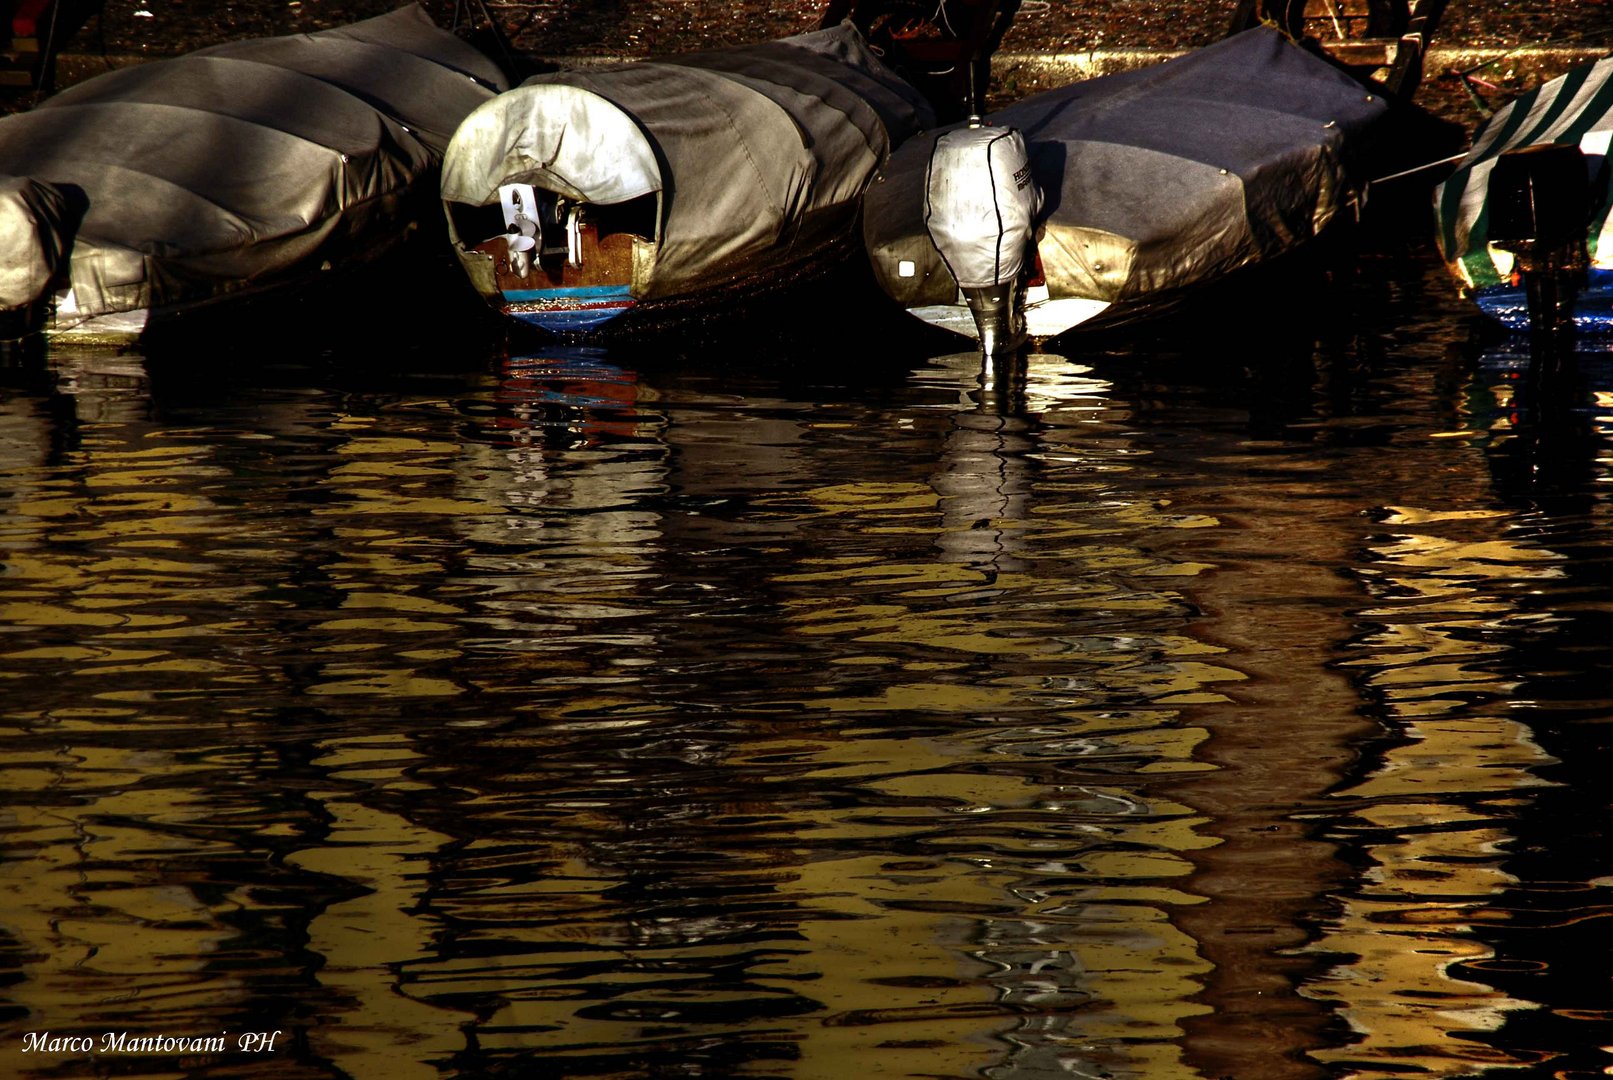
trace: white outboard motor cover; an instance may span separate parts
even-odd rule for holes
[[[935,142],[926,176],[925,223],[931,239],[962,289],[981,288],[1011,283],[1018,277],[1033,239],[1035,217],[1041,207],[1041,194],[1033,179],[1024,137],[1017,129],[970,125],[947,133]]]

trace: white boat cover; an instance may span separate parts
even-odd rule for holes
[[[1011,128],[973,126],[953,130],[935,141],[928,172],[925,220],[932,240],[961,288],[981,288],[1011,283],[1019,277],[1033,238],[1035,217],[1040,205],[1040,193],[1033,180],[1023,135]]]
[[[71,223],[76,215],[69,192],[27,178],[0,177],[0,309],[21,309],[43,296],[52,281],[69,248]]]
[[[1489,245],[1488,184],[1496,161],[1504,151],[1542,144],[1577,145],[1586,156],[1592,179],[1601,186],[1591,189],[1595,211],[1586,233],[1593,266],[1613,270],[1613,200],[1608,197],[1613,174],[1606,166],[1613,129],[1613,57],[1575,69],[1516,98],[1495,112],[1475,135],[1472,146],[1450,177],[1435,189],[1434,200],[1438,222],[1437,239],[1443,257],[1466,285],[1478,288],[1503,284],[1510,278],[1514,256]]]
[[[82,316],[195,304],[309,275],[322,266],[363,258],[403,236],[410,221],[431,220],[442,150],[463,116],[505,87],[498,66],[412,5],[384,16],[313,34],[245,41],[109,72],[63,91],[28,112],[0,119],[0,171],[65,193],[85,211],[70,244],[71,305]],[[29,305],[34,276],[7,274],[0,309]],[[5,256],[10,269],[29,261],[8,229]],[[19,189],[6,187],[0,199],[15,205]],[[44,231],[63,235],[72,224],[59,221]]]
[[[1043,205],[1037,217],[1038,248],[1050,300],[1075,299],[1130,308],[1287,251],[1312,238],[1348,201],[1356,139],[1386,112],[1386,104],[1347,74],[1262,26],[1164,64],[1086,81],[1037,95],[988,117],[991,124],[1023,132]],[[910,141],[896,152],[865,199],[864,236],[877,277],[892,297],[908,308],[955,303],[958,285],[925,231],[925,175],[939,131]]]
[[[461,127],[446,152],[441,193],[446,202],[480,206],[495,205],[501,184],[529,183],[579,201],[603,206],[658,192],[657,249],[653,270],[636,288],[640,300],[682,294],[742,273],[756,259],[771,262],[851,229],[862,193],[893,147],[934,120],[926,101],[872,53],[855,28],[848,23],[782,40],[618,66],[542,74],[480,107]],[[470,245],[486,237],[462,237]]]

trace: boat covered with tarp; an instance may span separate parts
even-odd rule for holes
[[[1540,287],[1549,286],[1559,297],[1566,316],[1580,332],[1613,334],[1613,170],[1607,163],[1613,133],[1613,57],[1573,69],[1521,95],[1497,110],[1476,132],[1469,151],[1434,194],[1439,249],[1461,287],[1485,313],[1514,331],[1531,328],[1531,288],[1536,309],[1541,304]]]
[[[984,118],[927,133],[897,150],[865,198],[864,237],[876,278],[888,294],[924,321],[989,341],[987,351],[1025,334],[1046,338],[1082,325],[1112,325],[1157,314],[1204,285],[1304,247],[1345,213],[1368,178],[1361,143],[1389,110],[1385,98],[1347,72],[1268,27],[1255,27],[1156,66],[1097,77],[1033,96]]]
[[[241,41],[112,71],[70,87],[29,111],[0,120],[0,304],[12,338],[34,329],[89,338],[128,338],[218,304],[287,288],[325,283],[331,272],[370,266],[390,275],[402,271],[383,262],[423,222],[442,235],[436,193],[442,154],[462,118],[508,85],[498,66],[476,48],[435,24],[421,7],[409,6],[383,16],[315,33]]]
[[[671,311],[708,306],[722,297],[751,298],[856,252],[855,224],[863,192],[893,149],[935,121],[926,99],[879,58],[850,21],[780,40],[646,61],[541,74],[475,109],[446,150],[441,190],[453,246],[475,289],[495,307],[523,323],[562,334],[625,326]]]

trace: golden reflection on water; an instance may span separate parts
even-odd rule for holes
[[[59,359],[50,393],[2,398],[0,704],[0,970],[17,977],[3,1037],[10,1071],[40,1076],[61,1063],[14,1053],[19,1031],[287,1029],[296,1048],[270,1062],[207,1062],[206,1075],[581,1074],[830,1075],[1195,1078],[1465,1073],[1516,1058],[1473,1039],[1535,1004],[1476,981],[1473,963],[1498,956],[1477,931],[1506,916],[1510,814],[1552,761],[1519,718],[1508,648],[1553,618],[1523,611],[1519,590],[1560,582],[1567,560],[1481,500],[1404,498],[1374,521],[1359,515],[1382,490],[1427,495],[1426,485],[1369,468],[1417,454],[1324,455],[1281,443],[1149,423],[1089,366],[1033,356],[1020,384],[980,385],[977,358],[936,358],[870,405],[862,390],[637,373],[592,354],[507,358],[490,371],[360,393],[278,386],[174,405],[130,358]],[[1480,486],[1482,439],[1432,439],[1408,473],[1435,461],[1461,484]],[[157,1058],[121,1065],[142,1076],[179,1070]]]
[[[348,880],[362,887],[362,894],[328,907],[308,926],[308,947],[324,959],[318,975],[321,986],[342,1001],[309,1038],[314,1051],[332,1060],[385,1061],[388,1075],[411,1077],[440,1076],[438,1065],[463,1047],[466,1014],[414,998],[393,972],[399,965],[430,953],[439,922],[420,912],[426,865],[451,838],[361,800],[372,789],[387,789],[396,794],[424,787],[407,779],[409,766],[422,760],[403,735],[391,734],[340,740],[321,746],[322,755],[313,762],[338,783],[332,790],[308,793],[329,817],[329,830],[320,846],[293,852],[288,863],[301,870]],[[367,789],[359,794],[350,789],[355,783]]]
[[[961,570],[935,524],[940,497],[932,487],[887,482],[800,487],[811,464],[793,449],[851,426],[767,426],[760,451],[745,439],[752,418],[696,407],[660,433],[702,499],[724,496],[708,479],[735,458],[793,489],[759,499],[767,535],[822,530],[827,542],[877,537],[926,552],[922,558],[808,556],[782,566],[770,579],[780,591],[785,637],[803,636],[835,666],[878,670],[885,688],[873,696],[809,679],[796,697],[768,694],[767,708],[821,719],[778,740],[757,729],[713,761],[728,770],[774,771],[789,760],[791,787],[848,790],[870,807],[772,805],[765,784],[721,815],[776,817],[797,837],[723,872],[727,889],[774,896],[790,920],[792,945],[732,990],[680,984],[667,967],[755,965],[731,914],[647,919],[599,899],[637,886],[631,847],[529,836],[521,861],[548,867],[540,878],[493,890],[459,890],[418,904],[448,922],[486,928],[457,936],[459,957],[410,955],[425,927],[392,919],[382,937],[398,944],[391,960],[412,1000],[498,1002],[478,1026],[479,1050],[496,1056],[537,1053],[543,1061],[607,1059],[640,1044],[648,1053],[732,1027],[697,1018],[777,1000],[789,1010],[765,1023],[791,1056],[812,1062],[855,1061],[874,1072],[959,1074],[1011,1058],[1067,1066],[1098,1057],[1122,1075],[1186,1076],[1171,1045],[1201,966],[1161,906],[1192,901],[1166,885],[1189,868],[1169,853],[1203,844],[1179,806],[1094,782],[1046,786],[1010,767],[1021,756],[1122,763],[1152,773],[1188,769],[1199,736],[1174,724],[1172,705],[1236,674],[1202,659],[1213,650],[1175,633],[1117,642],[1062,634],[1070,598],[1107,619],[1172,613],[1170,594],[1140,591],[1125,581],[1194,571],[1094,539],[1150,526],[1199,527],[1209,522],[1160,516],[1156,522],[1114,497],[1088,521],[992,515],[993,529],[1035,531],[1032,542],[995,536],[987,555],[968,545]],[[476,450],[458,467],[456,491],[552,514],[535,533],[529,519],[472,514],[456,521],[489,547],[461,572],[479,610],[527,632],[526,642],[490,640],[486,648],[542,652],[544,677],[516,684],[503,669],[478,693],[518,694],[554,733],[648,730],[703,702],[648,700],[630,670],[553,661],[593,644],[656,653],[664,639],[611,631],[612,622],[642,623],[668,532],[686,524],[645,513],[636,504],[667,484],[665,465],[520,441],[504,454]],[[624,827],[606,788],[552,804],[553,836],[607,837]],[[993,674],[983,684],[974,666],[1006,657],[1101,668],[1086,687],[1052,675]],[[1043,576],[1000,569],[1008,546],[1034,547],[1038,558],[1075,563]],[[946,722],[931,737],[881,736],[883,717],[919,714]],[[499,740],[502,754],[531,757],[531,783],[551,783],[541,755],[552,738]],[[340,955],[352,901],[321,915],[310,931]],[[500,812],[508,797],[468,794],[458,805],[468,818]],[[403,907],[408,896],[373,865],[359,879]],[[591,970],[610,1006],[579,1009]],[[986,468],[1018,467],[1024,448],[987,456]],[[1011,764],[1002,776],[981,771],[980,750]],[[1121,693],[1132,708],[1104,711],[1085,707]],[[1048,618],[1018,618],[1015,604],[1046,604]],[[339,827],[352,815],[351,801],[329,806]],[[984,583],[979,558],[999,560]]]
[[[1190,1000],[1205,969],[1192,940],[1171,925],[1169,907],[1192,900],[1168,885],[1192,869],[1178,854],[1206,846],[1186,808],[1165,800],[1142,800],[1132,785],[1030,782],[1026,775],[982,773],[979,753],[1049,755],[1053,761],[1129,760],[1147,774],[1190,770],[1202,731],[1178,725],[1177,703],[1220,699],[1210,688],[1241,675],[1202,659],[1214,650],[1178,635],[1078,637],[1067,634],[1072,610],[1104,619],[1167,613],[1176,599],[1138,586],[1184,569],[1114,540],[1135,528],[1201,528],[1214,521],[1155,512],[1116,489],[1126,449],[1122,438],[1105,444],[1105,497],[1100,503],[1060,502],[1055,513],[1032,496],[1038,455],[1057,453],[1075,461],[1073,422],[1097,422],[1106,386],[1060,357],[1031,359],[1023,411],[1004,418],[963,398],[928,484],[844,483],[793,492],[786,498],[807,529],[826,519],[838,531],[885,541],[874,553],[812,557],[773,578],[787,590],[786,611],[794,632],[833,641],[836,660],[886,671],[877,694],[852,696],[831,691],[808,702],[840,720],[845,739],[815,754],[816,772],[851,779],[881,800],[965,816],[967,840],[934,842],[970,873],[948,873],[945,861],[908,874],[816,863],[813,876],[843,893],[835,908],[864,922],[817,924],[836,931],[823,947],[845,958],[827,1000],[850,1004],[868,997],[869,972],[940,969],[974,960],[974,977],[943,997],[924,983],[889,1005],[848,1009],[808,1046],[834,1032],[837,1059],[877,1062],[887,1023],[938,1042],[934,1062],[903,1058],[906,1075],[958,1074],[960,1063],[943,1048],[973,1026],[979,1044],[1008,1043],[1008,1055],[985,1070],[991,1075],[1101,1068],[1113,1076],[1190,1076],[1176,1041],[1182,1020],[1204,1010]],[[823,820],[824,837],[847,847],[924,825],[933,810],[868,821]],[[938,739],[879,738],[879,717],[906,713],[955,716],[966,722]],[[877,944],[893,916],[907,921],[905,957]],[[1039,437],[1025,418],[1060,408],[1072,414],[1050,435]],[[1089,707],[1117,699],[1140,706],[1122,717]],[[1001,914],[935,920],[948,907]],[[969,854],[983,843],[991,856]]]
[[[14,860],[0,880],[5,929],[27,950],[21,967],[30,1006],[61,1030],[89,1031],[134,1018],[156,1005],[177,1023],[208,1029],[214,1004],[242,996],[240,979],[211,970],[210,957],[234,935],[222,919],[237,902],[229,897],[210,905],[165,873],[170,861],[201,856],[219,850],[204,838],[184,835],[200,806],[174,803],[165,793],[139,791],[137,784],[146,771],[175,767],[170,756],[148,751],[135,757],[68,745],[7,769],[7,790],[39,792],[41,806],[14,806],[4,815],[9,848],[28,853],[25,866]],[[76,792],[77,805],[62,802],[68,792]]]
[[[32,1029],[101,1037],[101,1032],[209,1036],[258,1022],[254,984],[277,975],[277,964],[243,933],[243,925],[281,917],[252,866],[307,826],[278,807],[255,713],[286,686],[265,644],[266,624],[293,606],[265,593],[319,549],[297,514],[244,512],[232,488],[231,449],[269,439],[265,432],[190,430],[151,421],[139,364],[94,355],[58,371],[77,437],[57,462],[14,463],[5,514],[6,574],[0,585],[0,617],[9,641],[58,639],[59,644],[6,649],[7,674],[22,693],[6,707],[8,792],[34,792],[33,805],[12,798],[7,809],[4,926],[28,958],[22,965]],[[359,938],[321,931],[313,940],[335,944],[321,985],[384,1018],[398,1013],[366,966],[376,951],[348,948],[402,917],[397,888],[381,890],[358,924],[340,921],[351,907],[337,904],[331,927],[356,926]],[[306,624],[337,637],[309,644],[310,654],[367,652],[366,634],[403,634],[420,628],[406,617],[373,622],[345,616],[374,607],[398,613],[429,610],[405,592],[340,591],[342,570],[332,561],[330,607],[345,617]],[[405,836],[410,850],[429,841],[400,819],[354,832],[365,807],[329,801],[337,842],[358,842],[335,860],[348,880],[386,885],[387,833]],[[356,691],[415,694],[435,689],[408,671],[374,669],[337,660],[297,683],[301,694]],[[47,1054],[19,1060],[14,1039],[7,1044],[13,1074],[57,1067]],[[320,421],[289,410],[267,422],[303,429]],[[386,1045],[422,1027],[411,1015],[384,1036]],[[237,1076],[258,1071],[255,1064],[236,1060]],[[364,971],[357,988],[342,973]]]
[[[1497,954],[1476,932],[1511,915],[1498,901],[1520,881],[1505,867],[1514,838],[1506,822],[1521,797],[1546,784],[1538,770],[1554,763],[1513,707],[1514,685],[1504,663],[1510,640],[1529,638],[1540,617],[1517,610],[1518,592],[1561,578],[1563,557],[1538,541],[1513,539],[1514,513],[1492,508],[1404,505],[1388,507],[1362,570],[1373,602],[1358,614],[1374,630],[1359,642],[1359,657],[1350,661],[1400,738],[1384,750],[1371,773],[1334,794],[1353,807],[1338,826],[1372,861],[1356,889],[1341,895],[1340,910],[1308,949],[1316,954],[1348,957],[1303,992],[1334,1005],[1356,1035],[1350,1044],[1314,1055],[1350,1076],[1411,1072],[1431,1076],[1468,1076],[1482,1070],[1528,1067],[1533,1061],[1485,1044],[1482,1035],[1501,1029],[1511,1014],[1540,1006],[1463,975]]]
[[[380,1063],[397,1075],[430,1075],[462,1057],[610,1063],[634,1052],[680,1055],[716,1038],[759,1054],[909,1075],[1100,1067],[1117,1076],[1190,1076],[1176,1043],[1204,965],[1169,915],[1202,837],[1189,810],[1128,780],[1191,772],[1202,731],[1179,722],[1182,705],[1223,700],[1216,687],[1241,677],[1181,630],[1182,604],[1170,585],[1203,567],[1138,549],[1136,535],[1215,525],[1125,492],[1126,437],[1104,420],[1106,386],[1063,360],[1041,358],[1025,390],[1030,409],[975,411],[961,367],[921,375],[958,399],[907,415],[905,440],[929,458],[920,475],[862,480],[835,474],[864,429],[763,397],[660,397],[616,368],[518,362],[474,389],[475,438],[450,434],[459,406],[424,394],[386,402],[281,393],[209,429],[155,420],[138,364],[64,361],[56,386],[77,412],[75,441],[12,469],[1,602],[24,708],[7,709],[9,791],[6,931],[22,954],[20,996],[36,1025],[76,1033],[160,1019],[164,1030],[293,1026],[307,1062]],[[691,550],[722,550],[737,537],[770,553],[746,647],[807,650],[769,683],[700,681],[711,660],[663,611],[721,627],[735,601],[678,566]],[[707,817],[761,823],[762,845],[727,854],[721,876],[672,877],[690,903],[632,902]],[[665,780],[617,770],[610,740],[631,754],[688,744]],[[645,800],[692,831],[641,851]],[[586,777],[559,770],[571,740],[608,740]],[[702,738],[690,717],[743,726]],[[735,521],[709,519],[742,495],[749,506]],[[466,770],[455,742],[496,766]],[[262,1013],[265,991],[303,1004]],[[708,888],[737,898],[702,915]],[[705,786],[745,778],[717,802]]]

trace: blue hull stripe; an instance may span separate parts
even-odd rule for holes
[[[602,286],[570,287],[524,290],[504,290],[502,294],[506,302],[563,301],[592,301],[622,299],[630,299],[630,288],[625,285],[606,285]]]
[[[522,290],[505,290],[502,294],[507,305],[506,314],[524,323],[552,332],[564,334],[588,331],[630,310],[634,304],[628,285],[604,285]],[[541,305],[528,310],[512,309],[521,304]]]
[[[628,307],[614,307],[571,311],[553,310],[538,312],[510,312],[511,316],[519,321],[553,332],[565,333],[589,330],[607,322],[626,311]]]

